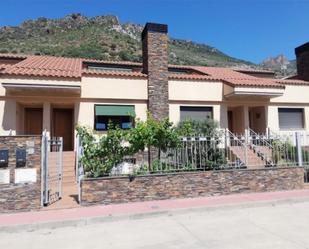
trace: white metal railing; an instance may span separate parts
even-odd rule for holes
[[[81,161],[81,159],[83,155],[83,143],[81,137],[77,135],[76,138],[76,143],[75,150],[76,155],[75,159],[76,159],[75,163],[75,167],[76,173],[75,171],[76,177],[76,181],[78,185],[78,198],[80,204],[81,198],[81,180],[83,179],[84,175],[84,170],[83,165]]]
[[[145,174],[153,172],[166,172],[189,171],[212,170],[244,168],[286,167],[291,166],[300,166],[309,167],[309,149],[304,146],[306,136],[301,134],[291,134],[284,136],[270,132],[266,134],[260,134],[248,129],[245,134],[235,134],[227,129],[216,133],[212,136],[201,136],[183,137],[180,142],[180,146],[176,148],[167,149],[167,151],[161,151],[157,160],[152,161],[152,165],[148,165],[132,162],[133,174]],[[84,174],[82,165],[79,159],[83,156],[82,142],[77,137],[76,155],[77,171],[77,180],[79,183]],[[111,171],[108,175],[114,175],[115,171]],[[117,170],[117,174],[132,174],[130,173],[120,173]],[[125,157],[122,162],[127,162]],[[142,168],[142,172],[138,170]],[[119,166],[118,163],[115,167]]]
[[[41,155],[41,205],[48,205],[62,198],[62,175],[63,153],[63,142],[62,137],[58,137],[50,138],[45,129],[42,134]]]
[[[272,150],[273,148],[272,143],[267,134],[263,133],[258,133],[253,130],[250,128],[248,128],[247,135],[247,140],[249,145],[253,150],[261,159],[265,161],[266,165],[271,165],[273,164],[272,159]]]
[[[229,154],[229,158],[233,158],[232,157],[233,154],[239,158],[235,160],[239,160],[245,165],[247,165],[248,159],[248,148],[246,144],[246,139],[244,135],[240,134],[235,134],[230,131],[231,130],[226,129],[225,132],[225,134],[226,148]]]

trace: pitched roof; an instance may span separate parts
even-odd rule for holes
[[[56,77],[73,78],[80,78],[84,75],[109,76],[132,77],[140,77],[144,78],[148,76],[140,71],[125,72],[121,71],[107,71],[95,69],[84,68],[82,63],[106,64],[120,66],[130,66],[142,68],[142,63],[123,61],[108,61],[80,58],[73,58],[49,56],[10,54],[0,54],[0,58],[17,59],[16,63],[10,64],[0,64],[0,73],[5,75],[22,76]],[[173,65],[169,65],[169,68],[176,69],[187,69],[192,72],[189,74],[181,74],[170,72],[169,77],[171,79],[181,80],[222,81],[227,84],[232,86],[253,87],[261,87],[284,88],[284,85],[290,84],[297,85],[309,85],[309,82],[293,79],[286,80],[269,78],[261,78],[243,73],[236,69],[217,67],[193,66]]]
[[[284,88],[284,85],[279,83],[274,79],[266,78],[260,78],[241,73],[229,68],[213,67],[194,67],[195,69],[207,74],[208,75],[219,79],[223,81],[227,84],[233,86],[254,87],[263,87],[280,88]]]
[[[116,71],[106,71],[95,69],[83,69],[82,74],[85,75],[105,76],[112,76],[129,77],[147,77],[147,75],[141,72],[134,72]]]
[[[36,76],[55,77],[59,77],[80,78],[81,74],[82,63],[81,59],[67,58],[62,57],[42,56],[28,56],[22,61],[4,69],[1,73],[11,75]]]

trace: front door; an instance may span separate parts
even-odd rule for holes
[[[254,132],[262,134],[265,134],[266,130],[266,122],[265,107],[263,106],[259,106],[257,107],[253,107],[249,108],[249,126]]]
[[[53,137],[62,137],[63,139],[63,150],[66,151],[72,151],[73,149],[73,110],[71,109],[61,109],[55,108],[57,109],[53,109],[53,121],[52,125],[53,131],[52,133]]]
[[[25,108],[25,114],[24,131],[25,135],[40,135],[42,134],[43,120],[43,109],[41,108]]]

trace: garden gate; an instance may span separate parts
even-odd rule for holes
[[[57,201],[62,198],[62,169],[63,147],[63,141],[62,137],[56,137],[50,138],[44,130],[42,138],[42,151],[41,149],[42,157],[41,161],[42,169],[42,188],[41,205],[48,205]]]

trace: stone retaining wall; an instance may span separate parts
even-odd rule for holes
[[[2,178],[0,185],[0,213],[20,211],[36,210],[40,208],[41,190],[41,136],[0,136],[0,149],[9,149],[9,162],[8,167],[0,167],[0,174],[3,178],[4,172],[9,172],[9,183],[4,183]],[[26,164],[24,167],[16,168],[16,148],[26,149]],[[31,180],[29,182],[29,174],[35,177]],[[19,178],[16,179],[16,169],[19,173]],[[23,182],[23,177],[26,180]]]
[[[169,199],[219,195],[256,192],[275,191],[299,189],[303,188],[304,180],[304,169],[300,167],[290,167],[288,168],[282,168],[247,170],[234,170],[195,172],[174,173],[158,175],[137,176],[133,178],[125,177],[114,177],[90,179],[84,179],[81,183],[81,205],[108,204]]]

